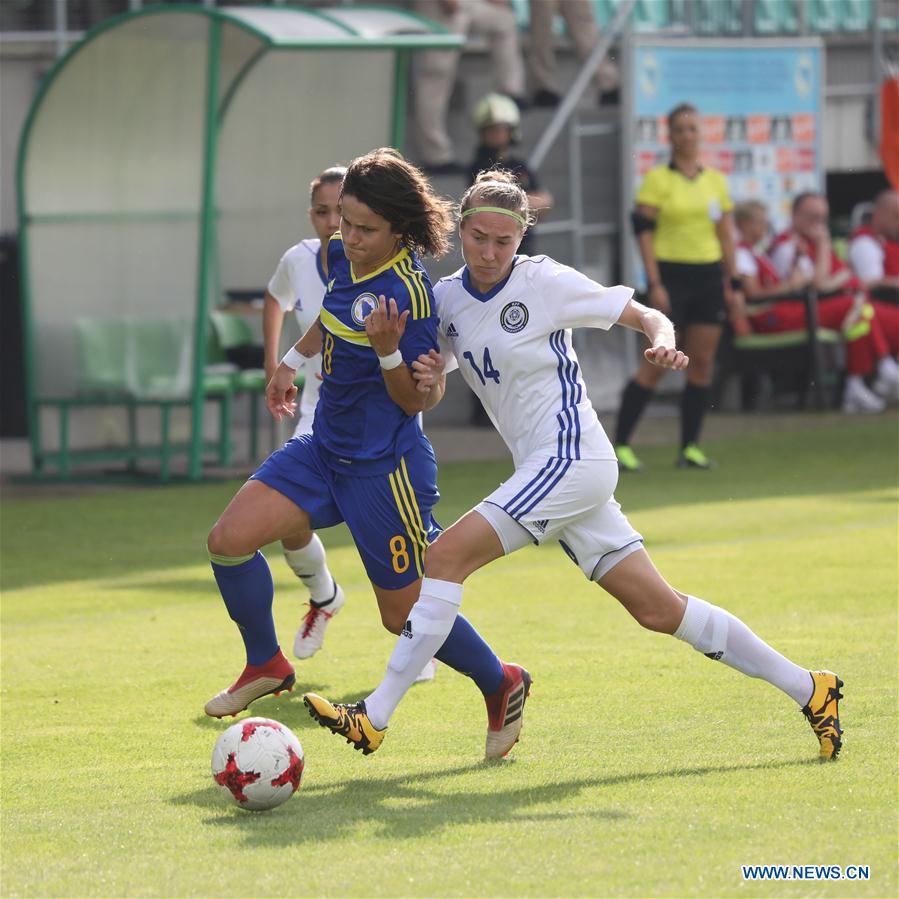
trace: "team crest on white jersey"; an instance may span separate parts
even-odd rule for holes
[[[520,302],[514,301],[507,304],[503,309],[500,316],[500,322],[503,329],[510,333],[516,333],[521,331],[528,323],[529,314],[525,305]]]
[[[378,299],[371,293],[364,293],[356,298],[352,304],[351,313],[352,318],[355,323],[360,326],[364,326],[365,319],[371,311],[378,308]]]

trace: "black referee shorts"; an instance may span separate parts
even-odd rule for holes
[[[676,328],[681,329],[692,324],[702,324],[723,325],[726,320],[722,262],[702,264],[659,261],[658,266],[661,280],[668,293],[671,304],[670,316]]]

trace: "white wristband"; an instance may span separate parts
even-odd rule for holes
[[[391,370],[396,368],[403,364],[403,358],[399,348],[392,353],[386,356],[379,356],[379,362],[382,369],[387,370]]]
[[[305,357],[292,346],[282,358],[281,363],[294,371],[298,371],[305,361]]]

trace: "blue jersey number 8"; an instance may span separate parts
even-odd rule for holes
[[[468,360],[482,384],[486,387],[486,380],[490,379],[496,384],[500,384],[500,372],[494,368],[490,356],[489,348],[485,347],[483,357],[483,372],[478,367],[471,352],[467,351],[463,353],[463,357]]]

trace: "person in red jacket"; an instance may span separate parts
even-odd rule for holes
[[[889,189],[881,192],[874,201],[870,223],[854,230],[849,246],[849,262],[857,277],[862,281],[869,292],[885,299],[899,300],[899,191]]]
[[[801,264],[802,256],[795,253],[791,269],[782,277],[771,260],[755,249],[767,235],[769,226],[766,206],[756,200],[738,204],[735,211],[735,222],[739,236],[735,262],[743,283],[748,324],[753,332],[773,333],[806,329],[806,304],[797,296],[812,285],[814,274]],[[822,326],[842,332],[846,341],[846,380],[842,408],[848,412],[881,412],[885,405],[878,393],[899,393],[899,365],[892,359],[881,322],[861,292],[854,292],[818,300],[818,316]],[[878,392],[869,389],[865,379],[873,375]]]
[[[865,286],[833,250],[828,226],[829,208],[825,196],[812,192],[798,194],[793,203],[790,228],[777,236],[769,249],[769,256],[780,278],[786,278],[794,268],[811,275],[810,285],[821,295],[833,293],[852,296],[857,292],[865,290]],[[888,346],[888,354],[878,366],[875,389],[890,399],[898,398],[894,382],[895,357],[899,354],[899,306],[872,299],[871,304]]]

